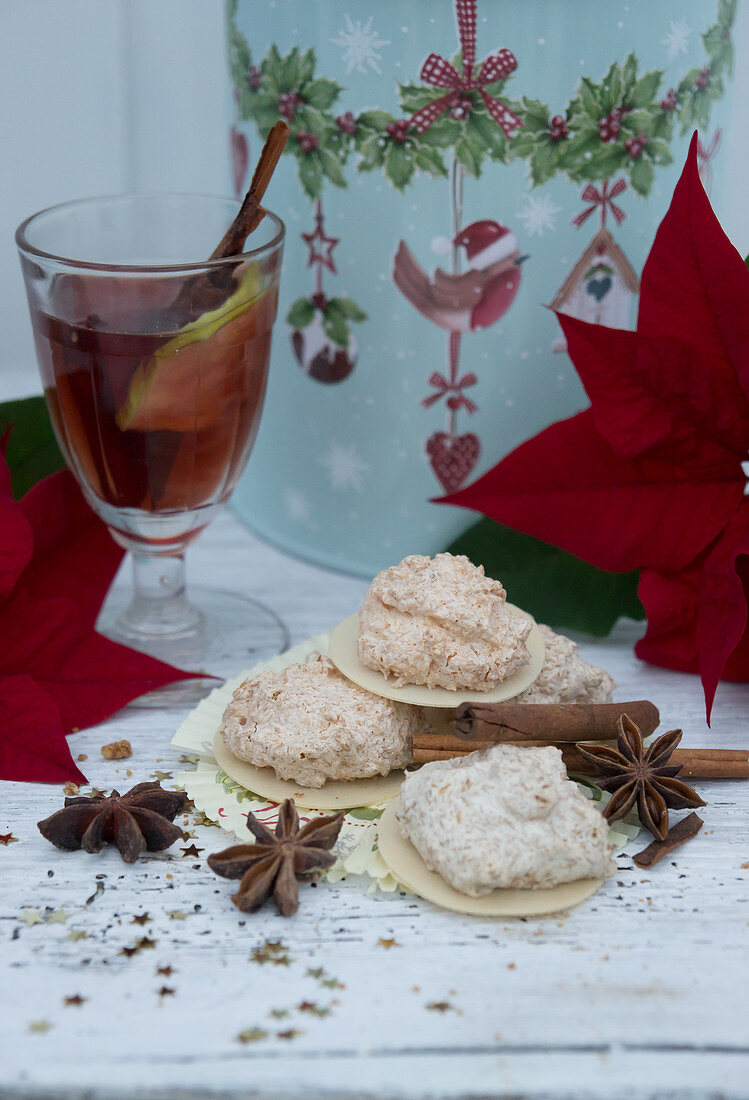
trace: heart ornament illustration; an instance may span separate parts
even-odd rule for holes
[[[432,434],[427,441],[426,450],[433,472],[448,493],[460,487],[473,470],[480,455],[480,441],[473,432],[455,436],[443,431],[439,431]]]

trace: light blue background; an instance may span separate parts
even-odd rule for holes
[[[431,433],[448,425],[444,401],[422,409],[432,371],[445,372],[447,334],[422,318],[396,290],[390,276],[393,253],[403,237],[425,268],[435,266],[431,240],[450,234],[449,181],[419,175],[403,194],[395,191],[381,172],[359,173],[353,156],[346,167],[348,190],[325,186],[326,231],[342,239],[334,254],[340,275],[324,274],[327,294],[351,296],[370,316],[352,329],[359,344],[359,364],[346,381],[326,386],[303,374],[291,351],[285,313],[292,299],[311,293],[313,279],[300,233],[312,229],[312,204],[299,187],[292,157],[282,159],[267,201],[286,221],[288,238],[267,405],[256,448],[233,503],[254,530],[289,549],[319,562],[368,575],[410,553],[437,551],[476,518],[472,512],[427,502],[443,492],[427,461],[424,444]],[[585,406],[586,400],[567,355],[550,351],[559,326],[546,308],[600,224],[595,214],[578,230],[569,223],[582,208],[581,187],[561,175],[531,191],[525,162],[504,166],[489,162],[481,179],[466,178],[463,224],[486,217],[510,226],[528,255],[519,296],[500,324],[463,338],[461,368],[476,372],[480,382],[467,393],[480,407],[473,417],[459,411],[458,432],[474,431],[482,442],[482,454],[469,482],[542,427]],[[478,0],[477,58],[503,46],[513,50],[520,64],[508,86],[508,95],[537,97],[562,113],[583,74],[598,82],[612,62],[636,51],[641,71],[664,68],[663,92],[705,58],[700,35],[715,19],[717,5],[711,0],[630,0],[627,4],[564,0]],[[271,41],[283,52],[313,45],[318,59],[316,75],[333,78],[345,88],[335,112],[378,106],[398,115],[397,81],[417,81],[421,64],[430,50],[451,58],[458,48],[452,0],[426,2],[273,0],[267,5],[241,0],[238,20],[258,65]],[[689,137],[672,141],[673,166],[659,170],[648,201],[628,188],[619,200],[627,220],[611,230],[639,273],[685,158]],[[381,72],[346,72],[341,46],[333,42],[346,27],[346,18],[366,24],[386,43],[379,50]],[[558,209],[553,230],[530,236],[520,215],[531,198],[548,200]],[[669,62],[665,41],[673,22],[689,25],[688,49]],[[721,103],[713,111],[709,133],[726,124],[726,110]],[[720,151],[714,162],[713,200],[721,198]],[[260,150],[257,132],[248,128],[252,163]],[[332,448],[338,456],[338,488],[331,476]]]

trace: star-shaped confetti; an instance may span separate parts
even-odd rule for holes
[[[185,912],[179,910],[175,910],[168,913],[169,919],[173,920],[184,921],[188,915]]]
[[[202,811],[196,811],[193,817],[193,824],[198,826],[213,827],[219,827],[218,822],[206,816],[206,814]]]
[[[236,1036],[236,1040],[241,1043],[244,1044],[260,1041],[268,1037],[268,1032],[263,1029],[257,1027],[253,1027],[242,1031]]]
[[[191,844],[189,847],[180,849],[183,854],[182,858],[197,858],[204,849],[200,849],[195,846],[195,844]]]
[[[136,924],[142,926],[151,921],[152,919],[147,911],[146,912],[133,916],[132,921],[129,923]]]
[[[330,237],[325,234],[323,223],[323,215],[321,206],[318,202],[315,218],[315,227],[314,232],[300,234],[309,248],[308,267],[319,263],[329,269],[333,274],[338,274],[332,255],[333,250],[339,242],[340,238]]]
[[[151,774],[153,778],[159,782],[163,782],[165,780],[174,778],[172,772],[165,772],[157,770]]]
[[[38,924],[43,924],[43,918],[42,911],[38,909],[25,908],[22,912],[19,919],[28,927]]]
[[[443,1014],[451,1010],[453,1006],[447,1001],[435,1001],[427,1003],[426,1008],[429,1010],[438,1012]]]
[[[157,941],[144,936],[131,947],[123,947],[120,953],[130,957],[145,949],[151,949],[155,947]]]
[[[173,968],[169,965],[165,966],[157,967],[156,971],[157,975],[168,977],[170,977],[174,972]]]
[[[53,1026],[48,1020],[44,1019],[32,1021],[29,1024],[28,1030],[33,1033],[42,1034],[48,1032]]]
[[[389,950],[390,949],[395,946],[400,946],[397,941],[393,938],[381,938],[377,941],[377,945]]]
[[[90,938],[88,933],[84,930],[80,929],[71,929],[66,938],[74,942],[77,942],[86,938]]]
[[[64,1006],[72,1006],[79,1007],[84,1004],[87,998],[79,994],[64,997]]]
[[[323,967],[307,968],[306,975],[316,980],[322,987],[332,989],[344,989],[345,987],[338,979],[327,973]]]
[[[157,992],[160,997],[170,996],[175,994],[175,988],[163,985]]]
[[[311,1002],[304,1000],[297,1007],[297,1011],[320,1017],[324,1017],[330,1014],[330,1007],[320,1006],[315,1002]]]
[[[0,834],[0,844],[4,846],[8,846],[12,843],[18,842],[18,838],[13,835],[12,832],[5,834]]]
[[[255,949],[249,959],[260,964],[271,963],[275,965],[280,965],[289,966],[291,961],[286,951],[286,947],[282,941],[270,941],[266,940],[262,946]]]
[[[293,1028],[285,1031],[277,1032],[277,1038],[284,1040],[292,1040],[305,1033],[301,1030]]]
[[[46,911],[45,918],[46,923],[53,924],[62,924],[66,923],[71,914],[61,910],[53,910]]]

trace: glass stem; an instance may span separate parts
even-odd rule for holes
[[[120,625],[130,634],[145,637],[157,637],[162,636],[185,637],[195,633],[202,627],[203,615],[189,603],[186,594],[184,555],[180,554],[160,556],[156,555],[132,553],[133,565],[134,591],[132,601],[120,620]]]

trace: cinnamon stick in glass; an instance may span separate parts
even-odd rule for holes
[[[174,327],[178,328],[205,312],[219,307],[231,292],[234,277],[246,239],[265,217],[265,211],[260,204],[289,137],[289,126],[285,120],[279,119],[268,133],[248,190],[237,214],[222,238],[209,257],[210,261],[226,259],[237,255],[238,264],[221,265],[213,270],[185,280],[181,289],[166,311]]]
[[[602,704],[535,704],[501,703],[463,703],[457,709],[455,718],[450,723],[453,733],[460,738],[502,743],[527,740],[573,742],[599,740],[615,740],[617,736],[617,721],[625,712],[639,728],[644,738],[653,733],[659,724],[659,710],[647,700]]]
[[[265,212],[260,204],[288,139],[290,131],[286,120],[279,119],[268,133],[248,190],[236,217],[211,255],[211,261],[240,254],[247,238],[265,216]]]

